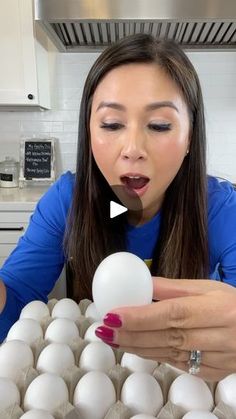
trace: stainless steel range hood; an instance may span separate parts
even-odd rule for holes
[[[157,37],[174,39],[186,48],[236,49],[236,0],[34,0],[35,20],[39,21],[60,51],[83,51],[100,50],[117,40],[127,35],[137,33],[149,33]]]

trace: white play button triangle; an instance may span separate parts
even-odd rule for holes
[[[113,201],[110,201],[110,218],[113,218],[127,211],[129,210],[125,207]]]

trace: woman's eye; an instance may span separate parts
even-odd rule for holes
[[[171,124],[169,123],[153,124],[153,123],[148,125],[149,129],[153,130],[154,131],[160,132],[169,131],[171,128]]]
[[[111,131],[115,131],[120,129],[124,126],[122,124],[118,123],[105,123],[101,124],[100,128],[101,128]]]

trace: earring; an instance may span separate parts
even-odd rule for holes
[[[189,149],[187,149],[186,154],[187,156],[189,153]]]

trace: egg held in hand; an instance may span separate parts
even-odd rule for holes
[[[94,302],[98,312],[102,317],[112,309],[123,306],[134,306],[148,304],[152,302],[153,290],[153,283],[150,271],[142,259],[131,253],[127,252],[117,252],[106,257],[99,265],[95,272],[92,287],[92,293]]]

